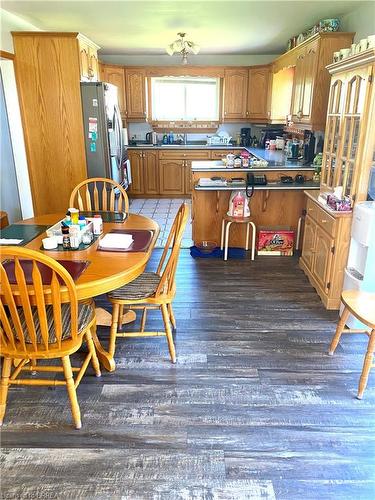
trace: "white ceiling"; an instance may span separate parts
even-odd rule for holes
[[[244,0],[240,1],[214,0],[191,1],[183,0],[160,1],[156,0],[90,0],[78,1],[56,0],[42,1],[2,0],[1,7],[41,29],[52,31],[78,31],[83,33],[102,47],[101,54],[113,54],[148,55],[165,54],[165,46],[175,40],[177,31],[186,31],[190,39],[201,45],[201,54],[272,54],[284,52],[288,38],[306,29],[322,18],[339,17],[354,10],[366,2],[358,0],[262,1]]]

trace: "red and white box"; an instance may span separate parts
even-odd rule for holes
[[[258,234],[257,255],[284,256],[293,256],[294,240],[294,231],[290,230],[280,229],[281,230],[273,229],[261,229]]]

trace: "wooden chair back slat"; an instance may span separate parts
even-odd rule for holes
[[[61,301],[61,297],[60,286],[58,279],[55,272],[52,273],[51,288],[51,292],[53,312],[54,323],[56,340],[59,348],[61,348],[61,344],[63,331],[62,326]]]
[[[13,357],[27,357],[50,350],[53,342],[53,349],[61,349],[64,333],[68,333],[70,339],[77,340],[78,334],[78,305],[76,289],[73,280],[68,271],[52,258],[37,251],[16,247],[7,247],[1,250],[3,262],[0,262],[1,285],[0,292],[0,347],[2,355]],[[51,269],[52,276],[50,284],[43,284],[42,274],[38,264],[43,264]],[[15,283],[10,283],[8,275],[3,265],[5,261],[14,261],[14,267]],[[63,317],[63,307],[70,306],[70,331],[64,332]],[[32,261],[31,277],[26,278],[25,272],[21,260]],[[53,326],[53,336],[49,330]],[[51,306],[52,310],[48,311]]]
[[[70,197],[69,206],[74,208],[77,204],[80,211],[90,211],[94,210],[101,211],[119,211],[127,213],[129,212],[129,202],[127,194],[123,187],[111,179],[101,178],[90,178],[77,185],[73,190]],[[80,189],[85,189],[85,195],[83,200],[80,194]]]
[[[183,203],[178,211],[169,234],[167,240],[157,271],[157,272],[161,277],[155,296],[162,294],[169,294],[173,289],[178,260],[183,233],[188,219],[189,211],[187,204]],[[170,252],[168,257],[167,259],[168,252]]]
[[[91,201],[91,197],[89,189],[89,185],[88,184],[84,187],[86,187],[85,194],[87,210],[91,211],[92,209]],[[74,203],[70,200],[69,206],[74,207]]]
[[[26,327],[31,341],[34,348],[36,350],[37,338],[36,331],[28,292],[27,287],[26,281],[23,270],[19,262],[19,259],[15,259],[15,275],[19,290],[20,298],[26,322]]]
[[[48,341],[49,337],[48,326],[46,311],[46,306],[43,287],[42,279],[37,263],[33,260],[32,277],[35,293],[36,305],[37,307],[39,320],[41,335],[44,345],[45,349],[48,350]]]
[[[94,210],[100,210],[99,200],[99,196],[98,191],[97,184],[98,183],[94,182],[93,194],[94,198]]]

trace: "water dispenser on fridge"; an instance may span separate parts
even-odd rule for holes
[[[351,233],[351,241],[347,266],[345,270],[344,285],[344,290],[359,290],[369,292],[375,292],[375,201],[367,201],[356,204],[353,211],[353,219]],[[358,329],[367,329],[367,327],[350,315],[347,324],[349,328]]]

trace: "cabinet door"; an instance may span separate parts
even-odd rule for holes
[[[249,119],[262,120],[267,120],[270,115],[269,105],[270,75],[270,67],[265,67],[261,68],[249,68],[248,89],[248,101],[247,116]]]
[[[311,120],[312,104],[314,85],[317,67],[319,44],[317,39],[316,42],[310,45],[306,50],[303,63],[303,81],[301,91],[301,102],[299,123],[309,123]]]
[[[126,81],[126,94],[127,114],[127,118],[131,120],[137,119],[138,120],[146,120],[147,116],[146,105],[146,84],[145,69],[125,69]]]
[[[315,237],[317,225],[307,214],[305,221],[304,233],[302,251],[302,257],[309,270],[312,271],[315,243]]]
[[[328,291],[329,287],[331,265],[333,256],[332,249],[334,245],[334,241],[331,236],[318,226],[317,225],[316,233],[313,266],[313,275],[323,290]]]
[[[80,67],[81,81],[89,81],[89,69],[90,65],[89,60],[89,46],[83,42],[79,40],[79,53]]]
[[[184,160],[163,160],[159,162],[160,190],[160,194],[180,195],[184,195],[184,187],[185,181],[184,177],[185,173],[184,168]]]
[[[247,106],[248,71],[247,69],[235,68],[237,69],[224,69],[224,101],[223,105],[224,115],[224,120],[238,119],[242,119],[246,118]]]
[[[132,182],[130,186],[129,193],[140,195],[138,194],[144,194],[143,161],[143,153],[138,151],[129,151],[128,153],[130,162],[131,174]]]
[[[88,49],[89,63],[89,75],[90,81],[98,81],[99,79],[99,64],[97,55],[97,51],[94,47],[89,47]]]
[[[110,83],[116,86],[118,90],[118,101],[121,114],[124,119],[126,118],[125,82],[124,69],[121,67],[103,65],[102,70],[102,80],[106,82]]]
[[[144,190],[144,194],[159,194],[159,179],[158,156],[158,151],[144,151],[143,154],[143,168]]]
[[[302,113],[301,107],[302,105],[302,101],[304,78],[304,57],[305,55],[303,51],[297,58],[294,75],[292,102],[291,110],[292,116],[292,120],[297,123],[300,118]]]
[[[272,123],[280,123],[284,124],[288,115],[291,113],[291,104],[293,88],[294,74],[294,67],[288,67],[280,70],[272,75],[271,96],[271,119]]]

